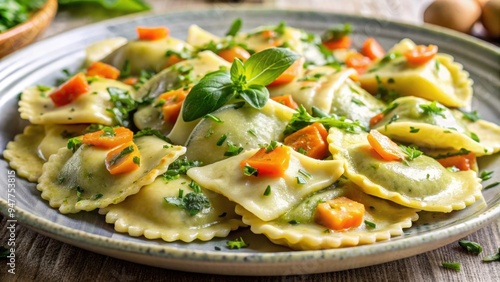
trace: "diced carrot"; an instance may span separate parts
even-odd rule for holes
[[[120,70],[108,64],[100,62],[95,62],[89,66],[86,71],[86,75],[89,76],[99,76],[104,78],[113,79],[117,79],[120,75]]]
[[[406,58],[409,64],[414,65],[421,65],[426,63],[430,61],[436,55],[438,51],[438,47],[435,45],[430,45],[426,46],[422,45],[418,45],[413,49],[411,49],[405,52],[404,55]]]
[[[329,153],[327,138],[328,133],[325,127],[320,123],[316,122],[301,129],[287,136],[284,140],[284,144],[291,147],[296,151],[303,150],[307,156],[317,159],[323,159],[327,157]]]
[[[380,122],[384,117],[386,115],[382,112],[374,116],[370,119],[370,126],[373,126]]]
[[[108,152],[106,156],[105,163],[107,169],[112,175],[125,173],[130,172],[139,168],[140,164],[140,153],[138,148],[132,140],[117,147]]]
[[[370,37],[366,39],[362,45],[361,49],[361,53],[366,56],[373,60],[384,57],[385,53],[385,51],[381,45],[372,37]]]
[[[364,73],[369,66],[370,66],[372,62],[371,59],[357,52],[351,52],[346,56],[345,60],[345,64],[349,67],[354,69],[360,74]]]
[[[289,165],[290,157],[290,149],[285,146],[280,146],[275,148],[271,151],[267,152],[266,148],[262,148],[249,158],[241,161],[240,163],[241,169],[248,165],[256,169],[259,177],[263,176],[272,177],[282,177]]]
[[[232,63],[234,60],[234,58],[238,58],[244,62],[245,61],[250,57],[250,53],[246,50],[243,48],[239,46],[234,46],[232,47],[227,49],[219,50],[218,55],[227,61]]]
[[[262,36],[267,39],[275,39],[273,38],[277,37],[277,33],[275,31],[271,30],[263,30],[261,33]]]
[[[177,55],[175,54],[171,54],[173,55],[168,56],[167,61],[165,65],[165,67],[169,67],[180,62],[184,60]]]
[[[49,96],[55,105],[56,106],[62,106],[66,105],[70,103],[76,99],[81,95],[86,93],[91,89],[84,74],[82,73],[78,73],[63,84],[61,85],[53,92]]]
[[[109,131],[101,130],[85,134],[82,139],[82,143],[104,148],[112,148],[124,143],[132,141],[133,137],[133,133],[130,129],[123,127],[112,128],[111,132]]]
[[[162,26],[158,27],[146,27],[140,26],[136,28],[138,39],[143,40],[148,40],[150,41],[157,40],[165,38],[169,36],[170,30],[166,27]]]
[[[405,158],[405,154],[404,153],[399,146],[386,136],[382,134],[376,130],[371,130],[367,137],[368,141],[373,149],[385,160],[390,161],[396,161],[401,160]]]
[[[132,86],[138,82],[140,80],[136,77],[128,77],[124,79],[123,78],[122,82],[128,85]]]
[[[341,231],[360,226],[363,221],[365,210],[364,205],[358,202],[345,197],[340,197],[318,204],[317,206],[314,218],[315,222],[332,230]]]
[[[273,97],[271,99],[288,107],[293,109],[297,109],[298,108],[298,104],[294,101],[292,96],[290,94],[286,94],[288,95],[285,95]]]
[[[272,82],[267,86],[276,86],[288,83],[294,80],[294,79],[302,74],[303,66],[305,61],[305,57],[300,57],[302,58],[297,59],[294,63]]]
[[[351,36],[345,35],[337,39],[335,39],[329,40],[322,43],[326,48],[333,51],[333,50],[342,49],[347,49],[351,47],[352,41],[350,37]]]
[[[179,115],[182,105],[182,104],[190,90],[190,89],[179,88],[179,89],[169,91],[160,95],[157,100],[163,100],[162,110],[163,116],[164,121],[171,123],[175,123]]]
[[[471,152],[471,153],[466,154],[464,155],[460,155],[452,156],[444,158],[437,159],[438,162],[445,167],[455,167],[462,171],[470,170],[475,163],[476,162],[476,158],[475,154]]]

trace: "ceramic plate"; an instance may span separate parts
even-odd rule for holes
[[[105,223],[104,218],[96,212],[62,215],[41,198],[33,183],[28,182],[18,177],[15,181],[15,215],[18,222],[50,237],[88,250],[138,263],[185,271],[237,275],[284,275],[329,272],[372,265],[411,256],[443,246],[483,227],[500,215],[500,186],[483,192],[485,201],[478,202],[464,210],[447,214],[421,213],[421,219],[402,236],[374,244],[349,248],[318,251],[295,251],[271,244],[264,236],[251,234],[248,229],[231,233],[229,237],[208,242],[174,243],[132,237],[114,232],[113,226]],[[51,85],[62,75],[61,69],[76,70],[85,58],[84,48],[91,43],[110,37],[119,36],[134,38],[136,25],[167,25],[175,37],[185,38],[188,27],[193,23],[222,36],[236,17],[243,18],[244,30],[264,24],[277,24],[283,20],[289,25],[319,34],[333,24],[350,22],[355,30],[353,37],[356,48],[368,36],[374,36],[386,49],[404,37],[409,37],[420,44],[437,44],[441,52],[453,54],[456,60],[464,65],[474,81],[474,95],[473,108],[478,110],[484,119],[500,124],[500,110],[499,49],[475,39],[454,33],[377,19],[320,12],[279,10],[218,10],[179,12],[161,15],[145,15],[121,18],[84,27],[39,42],[0,61],[0,147],[2,151],[10,140],[24,129],[26,123],[20,119],[17,109],[17,95],[27,86],[39,84]],[[6,215],[9,207],[7,200],[8,165],[3,158],[0,162],[0,209]],[[482,170],[495,170],[494,177],[489,183],[500,180],[500,159],[498,155],[480,159]],[[234,250],[225,249],[226,240],[241,237],[250,244],[249,248]]]

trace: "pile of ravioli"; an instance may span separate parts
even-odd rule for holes
[[[324,160],[313,159],[292,150],[290,165],[281,178],[245,176],[238,164],[272,141],[283,142],[285,128],[296,112],[290,108],[271,100],[260,110],[245,106],[228,105],[211,114],[219,119],[205,118],[185,123],[181,115],[174,124],[163,120],[157,98],[164,92],[194,84],[206,74],[231,65],[210,50],[203,50],[202,46],[224,44],[230,40],[241,43],[256,52],[276,45],[263,36],[262,31],[277,28],[273,26],[263,26],[249,32],[241,32],[230,38],[220,38],[194,25],[189,30],[186,42],[172,37],[151,41],[116,38],[107,39],[88,47],[84,68],[95,61],[102,61],[138,76],[146,70],[156,73],[136,88],[117,80],[89,76],[90,90],[68,105],[55,107],[49,97],[54,88],[34,86],[24,90],[19,103],[20,116],[31,123],[7,145],[4,156],[19,175],[37,184],[41,197],[64,214],[98,210],[117,231],[147,238],[189,242],[196,240],[208,241],[216,237],[226,237],[233,230],[249,226],[252,232],[265,235],[274,243],[300,250],[325,249],[369,244],[399,236],[417,220],[419,211],[446,212],[463,209],[482,198],[481,185],[477,166],[468,171],[455,171],[443,167],[434,157],[466,150],[478,157],[497,153],[500,149],[500,127],[484,120],[468,121],[460,109],[471,110],[472,83],[467,72],[451,56],[439,53],[430,62],[417,67],[409,66],[403,56],[377,61],[354,82],[351,78],[356,71],[344,67],[337,69],[326,64],[326,60],[305,31],[287,26],[275,39],[312,62],[297,79],[287,84],[268,88],[272,97],[287,94],[309,111],[314,108],[358,123],[366,128],[378,130],[396,142],[418,146],[426,153],[407,163],[382,160],[371,148],[365,131],[351,132],[335,127],[329,128],[328,142],[331,156]],[[75,151],[66,146],[68,139],[86,133],[90,125],[119,126],[112,110],[116,105],[109,95],[109,88],[118,89],[136,101],[155,100],[134,110],[131,127],[138,130],[151,129],[160,131],[170,142],[152,135],[133,138],[141,154],[141,167],[131,173],[112,175],[107,171],[103,161],[108,151],[85,144]],[[329,230],[314,221],[315,205],[339,197],[346,197],[365,205],[364,223],[357,227],[340,231]],[[189,193],[193,181],[199,185],[211,205],[193,216],[180,207],[165,202],[164,197],[178,197],[180,189]],[[202,166],[191,168],[177,179],[169,180],[162,176],[174,161],[185,158],[202,162]],[[166,51],[195,54],[167,68]],[[388,103],[375,96],[380,87],[397,92],[400,97]],[[401,53],[417,45],[405,38],[386,53]],[[443,109],[439,115],[425,114],[420,106],[434,101]],[[370,126],[370,119],[389,107],[383,119]],[[309,175],[305,183],[297,183],[299,171],[306,171]],[[240,154],[229,156],[225,153],[233,146],[242,149]],[[347,50],[332,53],[341,62]],[[266,196],[265,189],[272,186],[272,192]]]

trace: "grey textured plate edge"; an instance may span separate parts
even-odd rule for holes
[[[76,230],[45,219],[18,207],[16,211],[19,222],[43,234],[56,239],[85,249],[138,263],[185,271],[237,275],[285,275],[315,273],[335,271],[377,264],[415,255],[443,246],[477,230],[491,222],[500,215],[500,199],[494,199],[485,211],[468,220],[421,234],[416,237],[405,238],[352,248],[318,251],[262,253],[221,251],[223,252],[176,248],[165,245],[152,245],[145,243],[129,242],[92,234],[81,230]],[[477,47],[483,51],[471,55],[487,61],[487,55],[494,59],[499,53],[498,48],[478,40],[440,29],[431,29],[398,22],[349,15],[308,11],[247,9],[242,11],[237,9],[212,10],[176,12],[163,15],[174,18],[192,17],[200,13],[211,13],[215,15],[231,14],[262,13],[286,15],[290,13],[300,17],[318,16],[324,18],[337,18],[340,23],[350,19],[361,21],[376,21],[382,26],[397,25],[403,28],[430,33],[434,33],[463,42],[464,44]],[[129,16],[83,27],[45,40],[13,54],[0,61],[0,81],[14,83],[8,80],[10,73],[23,69],[30,60],[22,57],[27,55],[48,57],[53,44],[59,39],[85,35],[100,29],[119,26],[124,23],[132,24],[161,16],[151,15]],[[8,204],[5,199],[0,197],[0,208],[2,213],[7,214]],[[6,104],[13,96],[1,95],[0,106]],[[7,140],[1,135],[2,151]],[[2,171],[8,168],[2,160]],[[90,37],[87,41],[92,42],[94,38]],[[3,188],[7,181],[2,180]],[[225,21],[231,21],[236,15]],[[45,51],[37,53],[40,49]],[[21,84],[20,88],[27,86]]]

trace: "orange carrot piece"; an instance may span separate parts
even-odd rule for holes
[[[277,33],[275,31],[271,30],[263,30],[261,33],[262,36],[267,39],[275,39],[273,38],[277,37]]]
[[[363,221],[365,210],[364,205],[358,202],[345,197],[340,197],[318,204],[317,206],[314,218],[315,222],[332,230],[341,231],[360,226]]]
[[[150,41],[162,39],[168,37],[170,33],[170,30],[166,27],[162,26],[156,27],[144,27],[140,26],[136,28],[138,39],[143,40],[148,40]]]
[[[167,92],[160,95],[158,99],[165,101],[162,106],[162,110],[163,116],[164,121],[171,123],[175,123],[179,115],[183,102],[191,89],[187,89],[179,88],[181,89],[172,90]]]
[[[87,76],[97,76],[105,78],[112,79],[116,80],[120,75],[120,70],[108,64],[100,62],[94,62],[87,68],[86,73]]]
[[[326,48],[333,51],[333,50],[342,49],[347,49],[351,47],[352,41],[350,37],[351,36],[346,35],[334,40],[329,40],[322,43]]]
[[[168,56],[167,61],[165,65],[165,67],[169,67],[180,62],[184,60],[177,55],[175,54],[171,54],[173,55]]]
[[[113,128],[113,132],[111,133],[106,132],[103,130],[93,132],[83,135],[82,142],[84,144],[92,145],[97,147],[106,148],[112,148],[128,142],[132,141],[133,137],[133,133],[130,129],[123,127],[116,127],[118,128]]]
[[[61,85],[54,91],[49,96],[53,102],[57,107],[66,105],[70,103],[76,99],[81,95],[86,93],[91,89],[84,74],[82,73],[78,73],[63,84]]]
[[[288,83],[292,81],[297,77],[301,75],[302,72],[305,59],[306,58],[302,57],[298,59],[294,62],[294,63],[272,82],[267,86],[276,86]]]
[[[381,45],[372,37],[370,37],[366,39],[362,45],[361,49],[361,53],[366,56],[370,58],[371,60],[375,60],[379,58],[381,58],[385,56],[385,51]]]
[[[234,60],[234,58],[238,58],[242,61],[244,62],[245,61],[250,57],[250,53],[246,50],[243,48],[239,46],[234,46],[232,47],[227,49],[219,50],[218,55],[227,61],[232,63]]]
[[[430,45],[426,46],[422,45],[417,45],[415,48],[407,51],[404,54],[409,64],[414,65],[421,65],[426,63],[430,61],[436,55],[438,51],[438,47],[435,45]]]
[[[368,141],[373,149],[386,161],[396,161],[401,160],[405,158],[405,154],[404,153],[399,146],[386,136],[382,134],[376,130],[371,130],[367,137]]]
[[[139,168],[140,164],[140,153],[138,148],[133,141],[129,141],[115,148],[108,152],[106,156],[105,163],[107,169],[112,175],[125,173],[130,172]]]
[[[285,95],[273,97],[271,99],[288,107],[293,109],[297,109],[298,108],[298,104],[294,101],[292,96],[290,94],[286,94],[288,95]]]
[[[290,157],[290,149],[285,146],[280,146],[275,148],[271,152],[266,152],[266,148],[262,148],[253,155],[247,159],[241,161],[239,166],[243,169],[247,165],[252,167],[256,169],[258,173],[257,176],[278,177],[282,177],[289,165]]]
[[[136,77],[128,77],[124,79],[123,78],[122,82],[128,85],[132,86],[138,82],[140,80]]]
[[[319,159],[323,159],[327,157],[329,153],[327,138],[328,133],[325,127],[320,123],[316,122],[301,129],[287,136],[284,140],[284,144],[292,148],[297,151],[301,150],[305,151],[305,155],[312,158]]]
[[[445,167],[455,167],[462,171],[470,170],[475,163],[476,162],[476,158],[475,154],[473,152],[463,155],[452,156],[444,158],[437,159],[438,162]]]
[[[385,114],[382,112],[374,116],[370,119],[370,126],[372,126],[372,127],[378,123],[384,118]]]
[[[345,63],[347,66],[354,69],[360,74],[364,73],[369,66],[370,66],[372,62],[371,59],[357,52],[351,52],[346,56]]]

